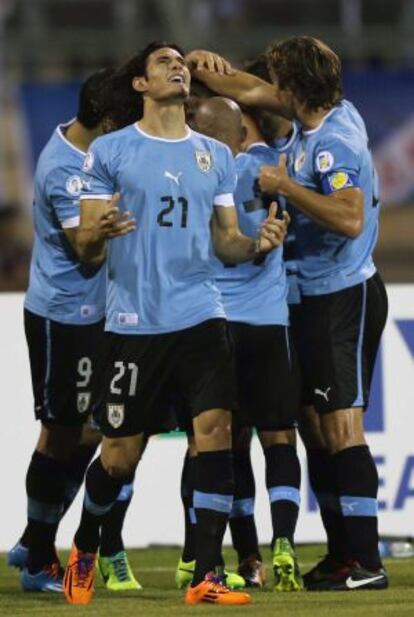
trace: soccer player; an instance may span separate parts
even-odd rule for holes
[[[85,160],[79,245],[85,261],[98,263],[107,255],[108,278],[104,359],[105,369],[101,379],[102,429],[104,435],[100,457],[91,464],[86,475],[86,490],[80,525],[76,533],[64,581],[66,599],[72,604],[86,604],[92,600],[95,562],[102,514],[108,510],[137,465],[144,433],[168,414],[172,395],[184,398],[191,412],[197,451],[196,490],[194,504],[197,520],[196,565],[192,586],[186,592],[186,603],[246,604],[251,600],[249,594],[229,591],[213,573],[220,556],[222,540],[232,502],[233,488],[231,449],[231,411],[235,406],[232,359],[220,296],[213,279],[211,245],[222,260],[234,263],[251,260],[281,244],[286,231],[286,221],[278,221],[271,214],[265,220],[256,239],[246,237],[239,230],[232,195],[236,180],[231,152],[224,145],[191,131],[185,124],[184,102],[189,93],[190,73],[182,52],[176,45],[155,42],[133,58],[123,69],[126,90],[142,109],[142,118],[139,122],[124,129],[97,139],[91,147]],[[102,223],[130,210],[132,217],[123,221],[125,236],[108,242],[101,232]],[[199,54],[189,54],[186,61],[200,65]]]
[[[97,349],[102,338],[105,290],[105,268],[97,269],[80,263],[73,248],[79,224],[79,197],[82,186],[80,171],[89,145],[95,137],[102,134],[109,110],[107,105],[110,71],[101,71],[91,76],[81,87],[77,119],[58,127],[40,155],[35,177],[34,214],[35,236],[29,284],[25,300],[24,320],[31,367],[36,417],[41,423],[40,437],[28,468],[26,482],[28,505],[28,523],[22,538],[8,554],[9,564],[22,569],[21,585],[25,591],[62,591],[63,570],[60,566],[54,543],[60,519],[72,502],[83,480],[84,474],[100,440],[99,432],[90,428],[87,423],[91,410],[91,385]],[[132,495],[132,484],[124,486],[112,511],[107,515],[102,536],[100,566],[110,589],[140,589],[130,569],[121,538],[123,520]]]
[[[286,279],[281,247],[265,258],[236,266],[225,265],[216,260],[216,280],[222,296],[231,336],[234,342],[241,415],[235,418],[238,428],[234,445],[235,493],[230,519],[233,541],[239,556],[239,571],[251,586],[263,586],[261,559],[253,519],[254,495],[254,479],[251,470],[249,450],[251,431],[245,431],[246,427],[256,427],[263,448],[266,464],[266,482],[270,501],[273,531],[272,546],[275,591],[296,591],[303,587],[294,550],[294,535],[299,509],[300,466],[295,447],[296,443],[295,424],[298,408],[295,356],[290,342]],[[194,127],[211,137],[219,138],[229,146],[236,157],[237,184],[235,198],[240,227],[247,235],[252,234],[266,217],[270,199],[262,194],[257,185],[260,166],[277,162],[277,150],[268,146],[253,119],[245,114],[243,127],[241,111],[235,103],[227,99],[213,98],[201,104],[194,117]],[[276,140],[272,130],[273,144],[283,151],[290,147],[289,139]],[[241,153],[242,139],[245,153]],[[275,380],[275,388],[268,387]]]
[[[364,435],[363,413],[367,406],[375,358],[387,315],[387,298],[385,288],[373,262],[372,253],[377,239],[379,208],[378,187],[364,123],[356,108],[343,98],[341,84],[341,64],[339,58],[327,45],[312,37],[293,37],[271,46],[268,52],[269,67],[275,84],[271,86],[252,76],[240,72],[226,77],[199,71],[198,75],[211,89],[247,104],[276,110],[301,124],[301,137],[296,145],[287,171],[285,160],[281,159],[278,166],[266,166],[261,169],[260,184],[263,191],[282,194],[295,208],[294,224],[302,301],[300,309],[300,354],[305,388],[312,403],[302,421],[302,434],[307,448],[311,481],[320,503],[322,516],[328,535],[328,556],[304,577],[306,588],[319,590],[382,589],[388,587],[388,577],[378,553],[378,531],[377,508],[378,474]]]

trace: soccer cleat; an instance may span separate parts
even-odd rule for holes
[[[27,565],[28,552],[29,552],[28,548],[24,546],[18,541],[10,550],[7,555],[7,562],[8,566],[17,568],[23,570]]]
[[[298,591],[303,589],[303,583],[295,553],[288,539],[286,538],[277,538],[275,544],[273,554],[273,567],[275,580],[274,591],[283,592]]]
[[[195,560],[188,562],[184,562],[181,558],[178,563],[175,575],[175,581],[178,589],[185,589],[191,582],[194,575],[195,565]],[[235,572],[228,572],[221,566],[216,569],[216,575],[220,577],[224,580],[227,587],[235,590],[244,588],[246,585],[244,578]]]
[[[389,584],[387,571],[383,568],[373,571],[368,570],[363,567],[357,562],[353,561],[342,567],[329,579],[322,582],[317,586],[313,586],[310,591],[341,591],[364,590],[382,590],[387,588]]]
[[[63,582],[64,591],[67,602],[71,604],[90,604],[94,593],[94,584],[96,557],[95,553],[88,553],[81,551],[73,544],[68,563],[65,572]]]
[[[344,562],[328,554],[308,572],[303,577],[303,582],[306,590],[312,591],[313,590],[322,590],[321,588],[329,581],[334,578],[337,573],[344,567]]]
[[[63,593],[63,569],[58,562],[56,562],[46,566],[39,572],[31,575],[25,567],[22,571],[21,578],[21,585],[24,592],[48,592]]]
[[[251,587],[260,588],[264,587],[265,581],[266,580],[265,571],[262,562],[258,560],[254,556],[244,559],[240,564],[238,570],[239,574],[243,577],[246,587]]]
[[[126,551],[124,550],[108,557],[99,556],[98,563],[99,569],[107,589],[111,591],[119,591],[142,590],[142,587],[139,582],[135,578],[129,563]]]
[[[178,563],[175,575],[175,582],[178,590],[185,589],[191,582],[194,574],[195,566],[195,560],[186,562],[180,559]]]
[[[185,604],[194,605],[201,603],[214,603],[224,605],[242,605],[250,603],[252,599],[250,595],[244,592],[236,591],[232,591],[224,585],[221,577],[217,577],[213,572],[208,573],[203,581],[194,587],[188,586],[185,597]]]

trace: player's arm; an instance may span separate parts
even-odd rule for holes
[[[278,97],[278,89],[274,84],[270,84],[253,75],[232,68],[226,60],[210,52],[202,50],[195,50],[186,56],[186,62],[193,76],[202,82],[215,93],[233,99],[240,105],[251,107],[258,107],[284,115],[283,105]]]
[[[294,206],[318,224],[335,232],[340,233],[352,238],[356,237],[362,232],[364,221],[364,199],[362,191],[356,187],[345,188],[326,195],[304,187],[288,176],[286,166],[286,155],[281,155],[278,166],[264,166],[260,168],[259,184],[262,191],[271,194],[278,193],[283,196]]]
[[[106,245],[108,240],[125,235],[136,229],[135,220],[131,218],[128,212],[121,213],[116,205],[119,199],[119,195],[117,192],[110,200],[102,199],[81,199],[81,207],[80,224],[76,234],[76,250],[81,260],[95,266],[99,266],[106,258]]]
[[[250,238],[241,233],[238,223],[236,207],[215,206],[212,222],[212,232],[213,244],[216,255],[225,263],[232,264],[236,264],[252,260],[261,254],[266,253],[281,245],[286,234],[288,223],[288,215],[282,220],[276,218],[277,205],[273,203],[269,211],[269,216],[262,224],[257,238]]]

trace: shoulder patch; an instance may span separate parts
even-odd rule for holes
[[[350,187],[354,186],[354,185],[348,173],[344,172],[337,172],[332,174],[328,178],[329,184],[333,192],[334,191],[339,190]]]
[[[92,151],[88,151],[85,157],[83,165],[83,171],[85,172],[89,172],[93,168],[94,162],[95,157]]]
[[[69,177],[66,181],[66,189],[69,194],[73,196],[79,196],[82,190],[82,181],[80,177],[76,175],[74,175]]]
[[[318,153],[316,157],[316,166],[319,172],[324,173],[329,171],[333,167],[334,163],[334,157],[332,153],[328,151],[323,151]]]

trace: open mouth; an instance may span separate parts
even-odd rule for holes
[[[183,75],[178,75],[178,74],[171,77],[170,77],[168,81],[172,83],[177,83],[183,85],[185,84],[185,79]]]

